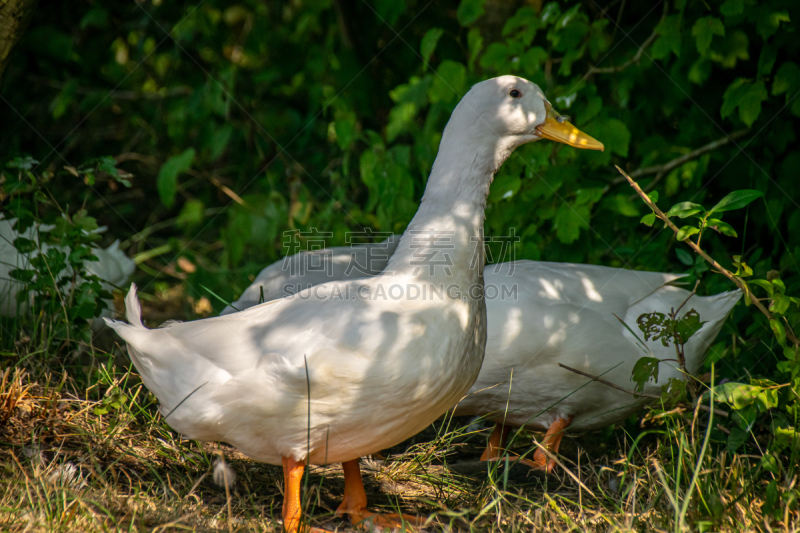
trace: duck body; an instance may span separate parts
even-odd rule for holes
[[[312,289],[228,315],[194,322],[174,323],[152,331],[138,325],[136,314],[127,317],[133,325],[119,331],[129,343],[129,352],[147,387],[156,394],[169,424],[187,437],[200,440],[229,442],[251,458],[264,462],[280,463],[282,457],[307,458],[314,464],[341,462],[388,447],[425,428],[462,397],[477,376],[482,362],[485,325],[482,313],[474,313],[466,303],[441,310],[430,302],[408,302],[400,308],[392,300],[338,300],[340,294],[377,293],[385,288],[383,279],[377,277],[366,280],[328,283],[315,288],[314,302],[308,302]],[[136,310],[135,292],[130,292],[126,306]],[[311,318],[307,311],[310,303],[317,307]]]
[[[740,290],[707,297],[692,295],[687,290],[671,285],[681,275],[638,271],[591,265],[529,261],[516,261],[486,267],[488,333],[486,354],[479,378],[456,408],[456,415],[480,415],[499,423],[545,431],[557,420],[571,419],[570,432],[581,432],[599,429],[629,417],[651,400],[612,388],[566,369],[562,365],[596,376],[628,390],[635,388],[631,378],[633,367],[641,357],[648,355],[630,331],[636,332],[655,358],[662,359],[657,382],[647,381],[642,392],[658,395],[671,378],[684,379],[678,367],[674,345],[665,346],[659,341],[645,341],[636,322],[640,315],[656,311],[668,314],[687,300],[678,317],[694,308],[705,323],[685,346],[687,371],[696,373],[731,309],[741,296]],[[517,295],[490,297],[494,286],[518,290]]]
[[[620,391],[559,366],[564,365],[598,377],[629,390],[634,390],[631,374],[635,363],[646,354],[628,328],[644,340],[636,321],[640,315],[656,311],[667,314],[688,299],[679,316],[694,308],[705,323],[685,346],[687,368],[692,374],[698,371],[708,348],[717,336],[729,311],[742,295],[739,290],[706,297],[690,296],[690,291],[671,285],[682,275],[631,270],[591,265],[521,260],[486,266],[484,273],[488,329],[485,357],[478,379],[456,407],[456,415],[478,415],[499,423],[545,431],[558,419],[571,419],[570,432],[583,432],[602,428],[631,416],[650,400]],[[324,260],[340,266],[332,270],[287,270],[280,262],[266,267],[239,299],[224,310],[223,315],[254,305],[262,284],[268,284],[273,292],[290,292],[299,286],[307,287],[330,279],[330,275],[344,275],[350,262],[361,264],[373,253],[368,246],[329,248]],[[660,341],[643,341],[653,356],[666,361],[659,365],[658,381],[646,383],[642,392],[660,395],[662,386],[672,378],[682,379],[673,345],[665,347]],[[391,237],[386,242],[374,244],[390,251],[396,245],[397,237]],[[349,268],[350,276],[359,277],[359,271]]]

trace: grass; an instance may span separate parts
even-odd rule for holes
[[[34,375],[23,370],[7,369],[0,382],[2,496],[0,500],[0,528],[10,531],[281,531],[282,473],[280,467],[253,462],[229,446],[183,440],[163,423],[152,397],[130,371],[102,364],[89,371],[97,385],[83,389],[67,373]],[[429,429],[418,444],[395,447],[386,462],[365,460],[363,470],[372,508],[431,515],[431,527],[468,531],[735,531],[760,530],[798,531],[800,520],[786,508],[783,518],[765,518],[761,511],[765,482],[758,479],[760,457],[732,455],[719,450],[701,454],[707,432],[696,415],[686,411],[657,419],[634,439],[623,432],[604,446],[588,447],[593,437],[566,441],[561,460],[575,478],[558,469],[548,478],[518,466],[474,463],[490,429],[471,431],[464,420],[447,420]],[[312,467],[305,496],[314,524],[344,531],[353,529],[332,515],[344,488],[340,466]],[[237,477],[230,491],[214,483],[212,471],[221,454]],[[695,478],[694,499],[685,499],[691,479]]]
[[[0,531],[281,531],[282,467],[254,462],[227,445],[184,440],[163,422],[155,398],[143,385],[123,354],[106,338],[106,352],[92,345],[69,351],[42,333],[31,338],[20,328],[3,327],[2,354],[6,359],[0,383]],[[678,408],[671,411],[643,412],[637,422],[611,431],[565,439],[554,474],[546,476],[504,460],[489,464],[477,462],[492,425],[461,418],[444,418],[413,439],[389,450],[386,461],[363,459],[362,466],[371,509],[431,516],[429,529],[479,532],[580,531],[602,532],[631,531],[800,531],[800,518],[789,501],[768,504],[770,479],[782,479],[788,490],[798,481],[794,473],[778,478],[764,469],[762,454],[729,454],[708,429],[709,413]],[[352,531],[352,525],[333,516],[345,486],[340,465],[310,468],[304,498],[312,524],[333,530]],[[532,454],[531,435],[522,432],[513,451],[521,455]],[[236,478],[227,488],[221,478],[226,471]],[[33,331],[49,331],[40,319]]]

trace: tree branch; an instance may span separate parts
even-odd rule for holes
[[[187,86],[180,86],[149,92],[117,90],[109,93],[109,98],[121,100],[160,99],[191,94],[193,89]],[[66,85],[66,83],[34,75],[30,75],[26,77],[31,81],[57,89],[63,89]],[[76,93],[81,94],[91,94],[100,91],[104,91],[107,89],[97,89],[85,87],[76,87]]]
[[[38,4],[38,0],[2,0],[0,3],[0,79],[9,61],[11,52],[27,28]]]
[[[723,267],[698,246],[690,237],[683,241],[715,269],[729,279],[747,295],[751,294],[745,281]],[[668,227],[677,235],[679,229],[658,207],[647,195],[632,178],[625,173],[619,166],[616,166],[617,170],[621,173],[631,186],[642,199],[665,224]],[[770,320],[776,319],[763,305],[757,298],[750,298],[753,304]],[[791,328],[786,328],[786,336],[790,341],[796,345],[800,345],[800,341],[794,334]]]

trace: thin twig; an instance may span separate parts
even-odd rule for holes
[[[606,385],[623,392],[636,396],[641,396],[654,399],[661,399],[661,396],[642,392],[636,392],[632,390],[626,389],[601,378],[570,367],[562,364],[558,363],[559,366],[570,371]]]
[[[650,36],[642,44],[632,59],[620,65],[613,67],[605,67],[601,68],[593,67],[587,72],[586,77],[594,73],[617,73],[625,69],[634,64],[638,64],[645,49],[655,40],[658,35],[655,28]],[[659,24],[666,18],[669,10],[669,2],[664,0],[663,4],[662,15]],[[624,1],[618,14],[618,22],[626,3]],[[616,33],[616,29],[620,27],[617,23],[611,37]]]
[[[688,237],[684,242],[698,254],[715,269],[729,279],[747,295],[751,294],[745,281],[720,265],[717,261],[712,258],[693,241]],[[625,173],[619,166],[615,166],[618,170],[625,178],[642,199],[665,224],[668,227],[677,235],[679,229],[658,207],[647,195],[632,178]],[[759,300],[755,298],[750,298],[751,302],[770,320],[775,320],[775,318]],[[786,336],[794,345],[800,345],[800,342],[790,327],[786,327]]]
[[[638,392],[624,388],[601,378],[584,372],[562,364],[558,362],[558,366],[593,380],[611,387],[617,390],[636,396],[640,396],[660,400],[662,396],[642,392]],[[717,410],[715,410],[716,414],[727,418],[728,414],[724,411]],[[709,411],[708,407],[700,403],[697,407],[705,411]]]
[[[596,73],[604,74],[615,73],[622,71],[634,64],[638,64],[645,49],[647,47],[656,39],[657,35],[654,31],[640,47],[636,54],[628,61],[620,65],[611,67],[593,67],[587,74],[587,76]]]
[[[675,335],[674,343],[680,369],[685,375],[690,375],[686,367],[686,361],[684,349],[684,344],[686,341],[679,336],[676,330]],[[678,314],[692,296],[696,294],[697,287],[699,286],[700,280],[698,279],[695,284],[694,288],[676,310],[671,310],[670,315],[670,319],[674,322],[676,322]],[[687,380],[687,387],[693,401],[697,399],[697,393],[695,381],[691,380]]]
[[[690,293],[677,309],[672,314],[672,320],[675,320],[677,316],[680,311],[689,300],[693,296],[695,295],[700,282],[700,280],[697,280],[695,285],[693,289]]]
[[[644,188],[648,191],[651,190],[663,177],[673,169],[708,152],[715,150],[749,133],[750,129],[744,129],[732,133],[660,165],[656,165],[638,169],[630,173],[630,177],[634,179],[651,174],[655,174],[655,179]],[[614,178],[610,183],[611,186],[626,182],[624,177]]]

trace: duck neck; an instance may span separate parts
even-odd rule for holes
[[[482,282],[484,259],[483,232],[486,201],[494,173],[513,149],[489,143],[484,139],[468,139],[470,131],[463,131],[458,135],[450,135],[446,128],[426,189],[417,212],[404,233],[385,271],[410,276],[421,281],[454,282],[464,286]]]

